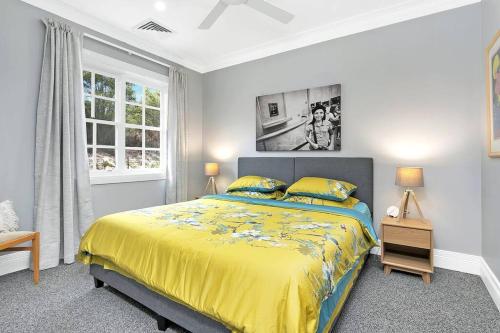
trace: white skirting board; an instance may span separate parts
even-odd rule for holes
[[[19,251],[21,252],[16,252],[0,255],[0,276],[25,269],[30,268],[30,264],[31,256],[29,251]]]
[[[437,267],[452,270],[476,275],[480,275],[481,269],[481,262],[482,258],[481,256],[466,254],[458,252],[454,252],[445,250],[434,249],[434,266]],[[380,255],[380,247],[374,247],[371,251],[372,254]]]
[[[31,257],[31,253],[28,251],[18,251],[20,252],[15,252],[3,254],[0,254],[0,276],[30,268],[32,260]],[[43,262],[41,259],[39,263],[40,270],[56,267],[59,263],[59,260],[56,265],[52,262]],[[75,258],[66,258],[68,263],[71,259],[76,260]]]
[[[481,270],[480,274],[483,281],[486,287],[497,307],[500,312],[500,282],[488,265],[484,258],[481,258]]]

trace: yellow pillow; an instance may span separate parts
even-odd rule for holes
[[[285,195],[296,195],[312,197],[322,199],[337,201],[343,201],[349,198],[350,195],[357,189],[356,185],[346,182],[333,179],[314,177],[304,177],[290,186]]]
[[[273,200],[280,199],[285,195],[282,191],[277,191],[265,193],[261,192],[249,191],[232,191],[227,193],[231,195],[260,199],[269,199]]]
[[[314,197],[301,196],[297,196],[293,195],[293,196],[284,197],[281,201],[290,202],[294,202],[308,204],[328,206],[332,206],[336,207],[353,209],[352,208],[360,201],[353,197],[349,197],[349,198],[341,202],[323,199],[314,198]]]
[[[286,183],[282,181],[264,177],[256,176],[245,176],[238,179],[228,186],[227,192],[238,191],[242,191],[263,192],[268,193],[286,189]]]

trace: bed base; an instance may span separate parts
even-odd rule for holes
[[[152,291],[141,284],[131,279],[111,270],[106,270],[102,266],[95,264],[90,264],[90,273],[94,279],[94,284],[96,288],[104,287],[104,283],[133,299],[156,313],[157,326],[159,331],[164,331],[174,323],[179,326],[193,333],[227,333],[231,331],[220,323],[202,314],[171,300],[166,297]],[[350,295],[352,287],[341,309],[329,332],[333,332],[337,322]],[[361,268],[358,273],[352,286],[354,286],[363,268]],[[368,258],[367,253],[363,266],[365,265]]]
[[[156,317],[157,322],[158,330],[162,331],[166,331],[169,326],[172,326],[173,322],[162,316],[157,314],[157,319]],[[94,282],[95,288],[102,288],[104,285],[104,281],[99,280],[98,278],[94,277]]]
[[[162,295],[152,291],[141,284],[131,279],[111,270],[105,270],[102,266],[95,264],[90,264],[90,273],[94,278],[95,287],[99,288],[106,284],[133,299],[157,314],[157,318],[158,329],[164,331],[174,323],[193,333],[229,333],[230,331],[222,324],[208,317],[185,306],[175,302]]]

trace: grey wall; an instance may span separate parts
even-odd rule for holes
[[[477,115],[482,96],[480,71],[481,61],[481,9],[480,5],[474,5],[327,42],[216,71],[204,75],[204,156],[207,161],[217,160],[222,161],[220,184],[225,185],[236,177],[236,156],[372,156],[375,163],[375,204],[374,215],[377,226],[387,207],[397,203],[402,193],[394,184],[396,165],[419,165],[424,167],[426,187],[417,191],[425,215],[433,221],[435,229],[435,246],[440,249],[476,254],[481,252],[481,139],[479,135],[481,125]],[[257,153],[255,147],[255,96],[324,85],[342,83],[342,151],[338,153],[301,152],[293,153]]]
[[[497,236],[500,235],[500,214],[498,210],[498,206],[500,201],[500,169],[500,158],[488,158],[487,154],[488,146],[488,139],[486,133],[486,106],[484,102],[481,111],[483,122],[483,132],[482,175],[482,216],[483,220],[482,231],[482,253],[484,258],[499,280],[500,278],[500,243]],[[500,1],[496,0],[483,0],[482,5],[483,39],[482,50],[484,50],[491,41],[496,32],[500,29]],[[483,78],[487,78],[483,70],[484,75]]]
[[[144,181],[146,182],[122,183],[99,185],[93,185],[92,192],[94,210],[96,217],[116,212],[142,208],[154,205],[162,205],[165,201],[165,181]]]
[[[33,229],[34,177],[34,151],[35,121],[45,28],[40,19],[49,17],[68,22],[63,19],[18,0],[2,0],[0,11],[0,92],[0,191],[0,201],[7,199],[13,200],[23,229]],[[93,186],[93,196],[96,216],[116,211],[163,204],[165,181],[151,181]],[[188,134],[189,148],[188,154],[190,182],[188,192],[191,197],[199,193],[201,189],[195,185],[203,182],[202,175],[202,77],[199,73],[188,70],[189,90]],[[95,42],[85,40],[85,47],[155,71],[166,73],[166,69]],[[145,53],[119,41],[111,39],[99,33],[69,22],[77,30],[91,33],[99,37],[140,52]],[[155,57],[164,62],[170,61]]]
[[[203,161],[219,160],[222,164],[222,174],[217,181],[223,186],[236,177],[236,156],[285,156],[289,153],[255,153],[255,97],[259,95],[336,83],[342,83],[343,113],[343,152],[325,154],[305,152],[294,156],[372,156],[375,160],[375,221],[379,220],[388,205],[397,203],[401,193],[393,184],[395,165],[422,165],[425,169],[426,187],[417,191],[425,213],[435,223],[437,248],[474,254],[481,253],[481,213],[484,213],[484,254],[490,265],[499,274],[500,266],[493,236],[500,230],[495,222],[494,205],[499,199],[494,190],[499,181],[495,174],[500,168],[500,160],[483,159],[485,140],[474,134],[484,131],[484,122],[477,117],[478,105],[484,104],[482,57],[480,51],[498,26],[498,2],[487,0],[481,5],[475,5],[335,40],[202,75],[189,71],[189,112],[188,116],[189,172],[189,196],[202,192],[205,179],[201,171]],[[33,222],[33,176],[35,117],[44,33],[40,19],[55,16],[17,0],[3,0],[0,13],[0,89],[0,200],[12,199],[21,218],[22,228],[31,229]],[[93,185],[96,216],[116,211],[160,204],[164,201],[164,181]],[[152,70],[164,70],[142,60],[94,42],[86,41],[84,46]],[[73,23],[76,28],[123,45],[124,44]],[[484,14],[484,32],[481,44],[481,6]],[[483,176],[483,207],[481,211],[481,169]]]

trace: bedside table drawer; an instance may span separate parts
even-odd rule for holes
[[[431,248],[431,235],[430,231],[400,227],[390,226],[385,225],[383,231],[383,241],[389,243],[420,248],[429,249]]]

